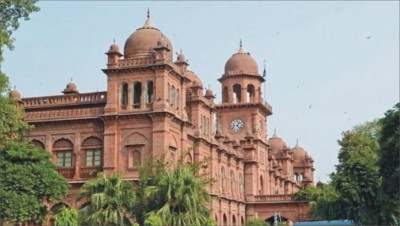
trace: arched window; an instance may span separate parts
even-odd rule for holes
[[[168,88],[168,92],[167,95],[168,101],[171,105],[171,88],[169,83],[167,84]]]
[[[146,86],[147,95],[146,96],[146,103],[151,103],[153,102],[154,88],[153,81],[147,81]]]
[[[121,106],[126,106],[128,103],[128,84],[126,83],[122,83],[121,85],[120,102]]]
[[[232,225],[236,225],[236,218],[233,214],[232,217]]]
[[[82,150],[84,151],[85,155],[85,166],[90,167],[102,166],[102,141],[99,139],[94,137],[90,137],[86,139],[85,139],[83,143],[82,144]]]
[[[141,164],[141,154],[139,150],[132,150],[130,151],[129,162],[129,168],[133,169],[137,169]]]
[[[239,185],[240,195],[241,197],[244,191],[244,181],[243,177],[241,173],[239,173]]]
[[[176,106],[178,110],[180,107],[180,93],[178,88],[176,91]]]
[[[233,103],[238,103],[242,102],[241,99],[241,86],[239,84],[235,84],[233,87]]]
[[[72,142],[68,140],[63,138],[56,141],[53,145],[53,152],[55,153],[56,157],[56,166],[60,168],[71,168],[72,166],[72,156],[73,146]]]
[[[135,84],[134,82],[133,97],[133,105],[135,109],[136,109],[140,108],[141,102],[142,90],[142,86],[141,82],[136,82]]]
[[[32,140],[31,143],[33,145],[39,148],[44,149],[45,149],[45,148],[44,144],[40,141],[36,140]]]
[[[254,102],[255,100],[255,89],[253,85],[251,84],[247,86],[247,102]]]
[[[234,183],[234,172],[232,169],[230,172],[231,186],[231,191],[232,195],[233,195],[235,191],[234,186],[235,186]]]
[[[303,181],[304,177],[304,174],[300,174],[299,177],[300,175],[299,181]]]
[[[176,91],[174,86],[172,84],[171,91],[171,95],[170,102],[171,106],[175,106],[175,104],[176,98],[175,100],[176,96],[176,92],[175,94]]]
[[[225,183],[225,177],[226,177],[225,173],[225,169],[222,165],[221,170],[221,186],[223,191],[225,191],[226,184]]]
[[[241,216],[241,225],[244,225],[244,218],[245,217]]]
[[[297,172],[295,175],[294,173],[294,179],[293,177],[294,181],[296,181],[298,180],[297,176]]]
[[[215,215],[215,220],[217,226],[218,224],[218,218],[216,213]]]
[[[223,225],[226,226],[228,225],[228,221],[226,216],[227,215],[223,214]]]
[[[260,195],[264,193],[264,183],[263,178],[264,177],[260,176],[260,193],[259,191]]]
[[[228,87],[225,86],[223,90],[223,97],[221,98],[223,98],[222,102],[225,103],[227,103],[229,99],[228,96]]]

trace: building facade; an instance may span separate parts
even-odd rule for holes
[[[306,202],[294,201],[293,194],[303,186],[313,184],[313,160],[301,146],[297,145],[291,149],[276,133],[267,140],[267,117],[272,114],[272,108],[262,97],[262,86],[265,80],[260,74],[256,61],[241,48],[226,61],[224,73],[218,80],[221,84],[222,96],[222,103],[215,103],[213,90],[204,88],[202,82],[196,74],[188,69],[188,64],[182,51],[174,60],[172,43],[160,30],[153,26],[149,15],[144,26],[134,31],[126,41],[122,53],[117,44],[113,43],[107,53],[107,66],[103,71],[107,77],[107,90],[103,92],[80,93],[74,83],[68,83],[62,95],[22,98],[18,91],[14,90],[11,94],[19,100],[19,104],[25,111],[25,120],[34,125],[35,129],[26,133],[33,143],[51,152],[57,169],[71,184],[68,196],[62,203],[79,209],[86,204],[76,201],[75,197],[79,189],[85,181],[96,176],[99,171],[108,174],[120,171],[125,179],[138,180],[138,168],[150,155],[157,156],[165,155],[172,168],[182,154],[187,163],[210,159],[202,168],[206,176],[217,181],[207,188],[212,196],[218,197],[211,202],[212,215],[219,225],[243,225],[248,218],[255,217],[271,220],[278,212],[282,218],[294,221],[307,219],[308,206]],[[61,203],[49,203],[48,208],[54,208]]]

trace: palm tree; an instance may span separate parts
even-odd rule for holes
[[[135,199],[135,195],[132,184],[131,182],[122,180],[121,174],[117,173],[109,176],[108,179],[102,172],[96,179],[88,181],[83,185],[78,194],[78,199],[87,198],[90,200],[90,204],[79,211],[79,220],[82,225],[103,225],[107,226],[112,225],[132,225],[132,221],[133,217],[130,215],[129,211]]]
[[[210,224],[210,211],[206,204],[211,201],[211,197],[204,187],[212,183],[212,180],[205,180],[198,173],[202,162],[188,165],[184,164],[180,161],[177,167],[172,172],[164,171],[159,174],[156,184],[147,187],[146,192],[146,197],[160,197],[163,205],[158,209],[150,211],[149,215],[154,214],[158,215],[161,219],[164,225],[206,225]]]

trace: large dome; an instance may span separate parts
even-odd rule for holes
[[[245,53],[243,49],[241,44],[240,43],[240,48],[238,52],[232,55],[225,65],[225,75],[245,74],[258,75],[258,66],[255,60],[251,57],[249,53]]]
[[[129,36],[125,43],[124,50],[124,56],[127,60],[127,58],[132,58],[136,56],[145,56],[150,54],[155,51],[153,49],[158,46],[158,42],[161,40],[165,45],[167,47],[171,50],[169,54],[172,60],[172,52],[173,48],[171,43],[167,37],[158,29],[152,26],[152,23],[149,17],[145,23],[143,27],[138,29]]]

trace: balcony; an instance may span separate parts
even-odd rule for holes
[[[72,179],[74,177],[75,173],[75,168],[58,168],[57,170],[60,175],[67,179]]]
[[[255,200],[255,202],[274,202],[291,201],[295,201],[294,196],[292,195],[256,195],[258,196],[254,196]]]
[[[94,167],[81,167],[80,172],[80,178],[83,179],[96,178],[98,174],[98,173],[102,172],[102,167],[100,166],[96,166]]]

